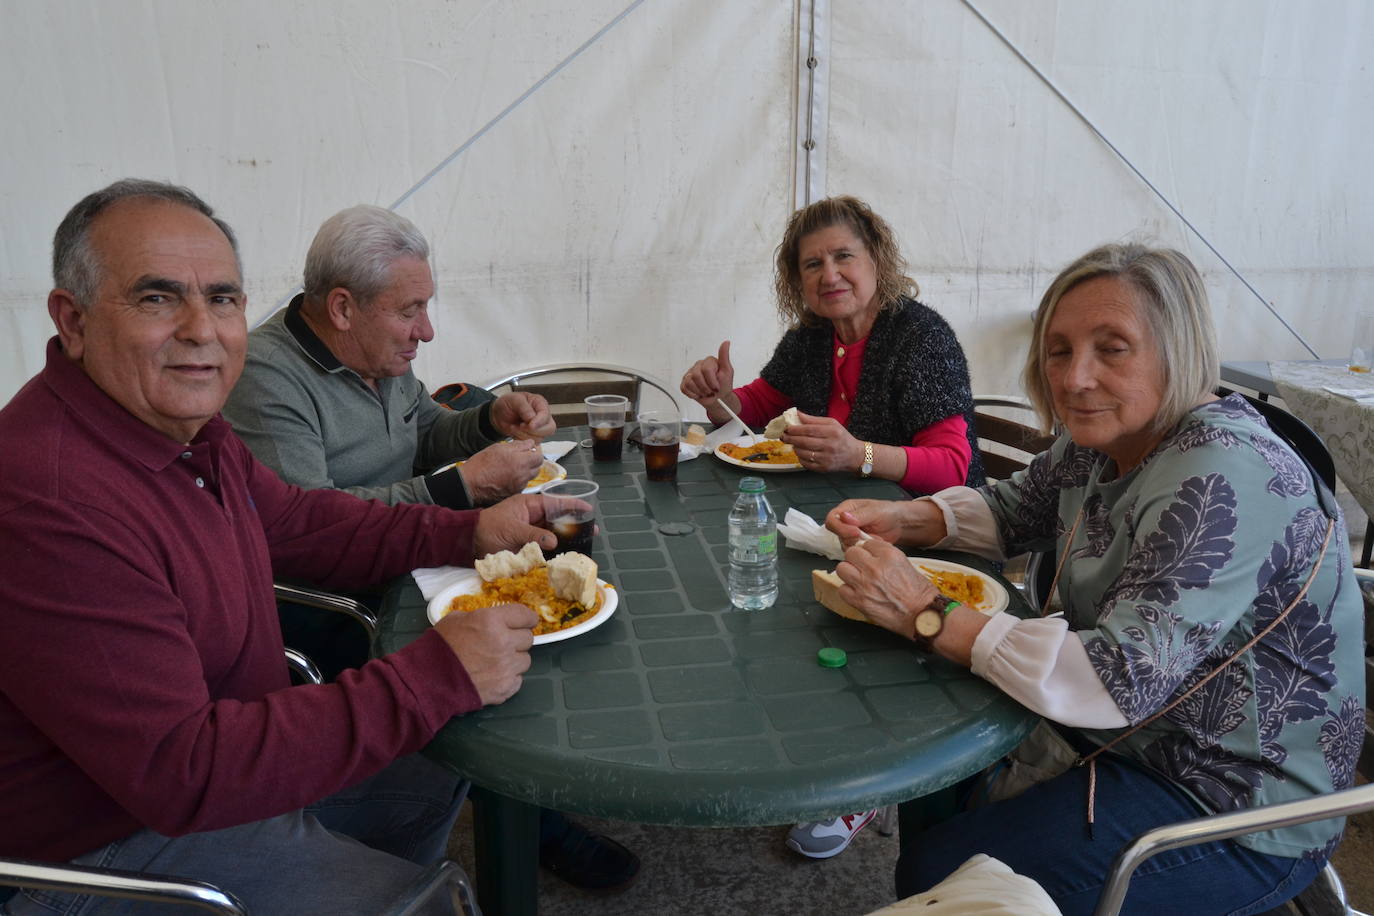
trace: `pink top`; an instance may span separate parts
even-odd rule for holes
[[[907,457],[907,468],[899,484],[910,492],[932,493],[951,486],[963,486],[972,456],[967,434],[967,422],[963,416],[955,414],[914,433],[910,446],[901,446]],[[844,345],[836,336],[832,353],[831,393],[825,415],[847,425],[858,388],[868,338]],[[761,426],[793,405],[793,401],[760,377],[745,386],[733,390],[740,400],[740,419],[752,426]]]

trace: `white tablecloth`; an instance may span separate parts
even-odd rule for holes
[[[1337,474],[1368,515],[1374,516],[1374,375],[1367,373],[1353,373],[1341,366],[1320,365],[1309,362],[1269,362],[1270,371],[1279,392],[1291,412],[1313,429],[1323,440],[1331,453]],[[1329,388],[1352,395],[1369,397],[1364,399],[1333,393]]]

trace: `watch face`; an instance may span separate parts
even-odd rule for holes
[[[929,608],[925,608],[916,615],[914,623],[915,634],[920,637],[931,639],[940,633],[943,628],[943,614],[939,611]]]

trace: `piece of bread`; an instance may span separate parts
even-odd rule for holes
[[[692,424],[688,426],[686,433],[683,437],[683,441],[690,445],[699,446],[704,445],[706,440],[706,432],[702,426],[696,424]]]
[[[545,560],[542,550],[537,542],[527,542],[515,556],[517,563],[518,571],[516,575],[522,574],[545,564]]]
[[[547,564],[550,586],[557,597],[579,604],[588,609],[595,607],[597,584],[597,565],[591,558],[576,552],[567,552],[556,556]]]
[[[780,439],[783,434],[789,426],[801,424],[801,421],[796,407],[790,407],[782,414],[770,420],[766,426],[763,434],[766,439]]]
[[[838,590],[844,583],[834,572],[823,570],[812,570],[813,593],[815,600],[838,615],[855,620],[868,622],[868,618],[859,610],[840,597]]]
[[[503,550],[475,561],[474,566],[483,581],[490,582],[499,579],[521,575],[528,571],[544,564],[543,554],[537,542],[527,542],[517,554],[507,550]]]

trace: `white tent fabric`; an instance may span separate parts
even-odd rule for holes
[[[1226,358],[1302,357],[1306,353],[1213,253],[977,17],[975,7],[1044,72],[1324,357],[1344,355],[1355,310],[1373,304],[1374,185],[1367,178],[1374,82],[1363,51],[1374,43],[1374,13],[1360,0],[1310,5],[1121,0],[739,0],[711,4],[681,0],[515,0],[413,0],[405,5],[287,0],[40,3],[0,0],[0,55],[8,89],[0,103],[6,134],[0,200],[0,403],[41,367],[52,230],[80,195],[125,175],[170,179],[198,190],[239,232],[254,324],[298,286],[304,251],[322,219],[355,202],[390,204],[456,150],[463,150],[398,208],[425,231],[434,248],[436,341],[423,348],[415,370],[429,384],[490,378],[514,368],[575,359],[635,365],[671,380],[730,337],[741,380],[753,377],[781,333],[771,305],[771,256],[799,188],[796,157],[806,109],[799,88],[813,2],[824,34],[818,161],[824,193],[856,193],[895,225],[925,300],[949,317],[970,355],[976,391],[1015,391],[1032,310],[1045,283],[1064,262],[1097,242],[1143,233],[1189,252],[1209,279]],[[503,109],[537,86],[522,103],[481,132]]]

